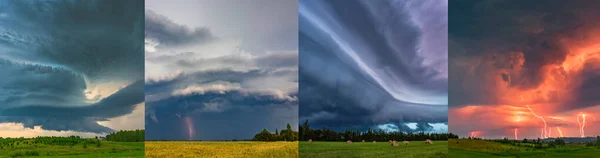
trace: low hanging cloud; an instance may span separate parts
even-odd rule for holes
[[[310,0],[299,2],[300,28],[300,74],[299,79],[300,121],[307,120],[316,127],[326,126],[335,130],[355,129],[362,130],[380,126],[386,129],[392,125],[394,130],[413,131],[434,131],[429,123],[447,123],[447,117],[447,57],[447,41],[443,37],[447,36],[445,20],[447,16],[447,1],[346,1],[342,2],[330,1],[315,1]],[[406,123],[417,123],[420,127],[413,129],[406,127]]]
[[[287,122],[297,127],[298,55],[297,50],[267,50],[263,52],[247,52],[241,48],[237,39],[226,39],[214,36],[208,27],[190,27],[184,24],[176,24],[166,16],[152,10],[146,10],[146,78],[144,87],[145,91],[146,111],[146,139],[154,140],[159,139],[191,139],[216,140],[249,139],[257,132],[265,128],[272,130],[276,128],[284,129]]]
[[[22,124],[25,129],[78,132],[82,135],[93,133],[107,133],[124,127],[115,126],[111,128],[97,124],[99,122],[131,114],[136,104],[144,102],[143,91],[144,47],[141,43],[143,36],[143,1],[76,1],[61,0],[57,1],[8,1],[0,2],[0,44],[0,74],[6,76],[0,83],[0,124]]]

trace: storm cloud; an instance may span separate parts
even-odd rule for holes
[[[96,121],[103,121],[132,113],[135,105],[143,102],[143,72],[144,66],[143,55],[143,1],[74,1],[63,0],[59,1],[0,1],[0,75],[5,76],[0,83],[0,123],[22,123],[24,127],[34,129],[37,125],[46,130],[104,133],[111,132],[115,129],[99,125]]]
[[[447,48],[447,1],[326,1],[306,0],[299,3],[300,29],[300,44],[299,77],[300,121],[308,120],[311,126],[319,127],[326,126],[338,131],[349,129],[365,130],[373,127],[386,130],[419,131],[434,132],[430,124],[447,122]],[[408,123],[417,123],[418,127],[408,128]]]

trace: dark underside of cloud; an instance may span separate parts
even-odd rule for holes
[[[431,131],[432,127],[427,123],[442,123],[447,122],[447,107],[444,101],[435,102],[421,101],[428,97],[435,98],[444,98],[447,94],[447,83],[446,78],[436,78],[440,73],[420,64],[426,58],[436,58],[426,55],[417,53],[421,48],[420,39],[426,30],[422,30],[409,20],[411,15],[408,5],[420,6],[426,9],[427,5],[416,1],[410,4],[399,1],[356,1],[319,1],[309,0],[300,2],[300,19],[299,88],[299,120],[302,124],[307,119],[312,127],[319,128],[324,126],[339,131],[350,129],[364,130],[386,124],[395,124],[396,130],[407,131],[416,130],[406,126],[405,123],[418,123],[417,131]],[[397,99],[405,97],[405,91],[415,96],[414,100],[407,100]],[[441,52],[431,56],[437,56],[443,62],[444,48]],[[400,85],[410,85],[409,89]],[[362,63],[355,62],[362,59]]]
[[[187,96],[178,96],[146,104],[153,106],[152,113],[146,117],[146,139],[155,140],[176,140],[189,139],[214,140],[250,139],[258,132],[264,128],[271,130],[280,129],[284,128],[287,123],[291,123],[297,119],[297,115],[289,115],[297,111],[297,102],[277,99],[267,95],[253,94],[245,94],[235,91],[229,91],[231,92],[219,93],[192,94]],[[192,126],[194,129],[194,134],[188,138],[188,125],[183,119],[187,117],[192,118]]]
[[[143,39],[143,1],[136,0],[126,1],[110,0],[80,1],[57,0],[59,1],[0,1],[0,57],[0,74],[3,78],[0,82],[0,123],[22,123],[28,128],[39,126],[46,130],[104,133],[114,131],[99,124],[95,121],[105,121],[109,118],[121,116],[131,113],[135,105],[144,102],[143,89],[144,68]],[[129,83],[109,96],[95,96],[91,102],[86,90],[92,88],[104,88],[100,86],[113,83]]]
[[[208,84],[216,82],[242,83],[246,81],[261,77],[278,76],[296,76],[297,71],[280,72],[265,70],[254,70],[246,72],[240,72],[229,70],[214,70],[181,75],[170,80],[153,82],[147,82],[145,86],[146,94],[146,139],[153,140],[180,140],[184,139],[217,140],[250,139],[258,132],[264,128],[271,130],[284,128],[288,122],[296,127],[298,102],[292,98],[297,98],[295,93],[285,94],[285,98],[280,98],[268,93],[264,93],[238,90],[232,90],[197,92],[180,95],[171,94],[179,88],[200,84]],[[190,118],[194,133],[190,138],[185,118]]]
[[[508,104],[497,97],[497,93],[493,87],[497,83],[491,82],[491,78],[502,78],[513,89],[528,90],[536,88],[548,80],[545,69],[551,66],[559,66],[569,55],[569,50],[562,41],[569,40],[576,44],[589,43],[590,31],[596,31],[600,24],[596,19],[600,18],[600,2],[591,0],[571,1],[567,2],[558,0],[504,1],[485,1],[467,0],[465,1],[451,1],[449,16],[449,41],[449,57],[451,62],[449,66],[450,99],[449,108],[461,107],[467,105],[489,105]],[[557,100],[558,96],[547,98],[554,98],[555,100],[540,100],[539,102],[552,102],[561,106],[561,110],[570,110],[584,108],[600,104],[600,97],[597,97],[600,92],[599,80],[600,76],[600,68],[597,61],[586,60],[584,69],[578,74],[568,77],[565,82],[579,80],[578,84],[560,90],[576,96],[568,100]],[[524,61],[522,65],[516,64],[521,58],[514,57],[514,52],[522,52]],[[470,63],[469,67],[464,66],[465,59],[474,59],[481,64]],[[519,68],[519,73],[502,73],[506,72],[515,71]]]

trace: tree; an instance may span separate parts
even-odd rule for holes
[[[260,132],[261,133],[256,134],[252,140],[255,141],[274,141],[273,136],[268,130],[264,129]]]
[[[145,131],[143,130],[122,130],[122,131],[110,133],[110,134],[106,136],[106,140],[108,141],[127,142],[140,142],[144,141],[145,133]]]
[[[524,143],[528,143],[528,141],[525,137],[525,140],[524,138],[522,142]]]
[[[277,128],[276,129],[274,136],[274,140],[279,141],[280,139],[280,135]]]

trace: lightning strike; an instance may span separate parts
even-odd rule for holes
[[[193,132],[194,134],[193,126],[193,122],[191,118],[189,117],[185,117],[184,119],[184,123],[185,123],[188,129],[188,140],[192,140]]]
[[[543,127],[541,133],[541,138],[547,138],[547,126],[546,122],[544,118],[535,114],[531,108],[530,109],[529,105],[526,105],[527,107],[535,117],[539,118],[543,121],[544,125],[544,129]]]
[[[563,137],[563,134],[561,130],[560,131],[560,127],[557,127],[557,131],[559,132],[560,137]]]
[[[585,137],[585,130],[586,116],[588,116],[584,113],[579,113],[577,116],[577,121],[580,127],[580,134],[582,138]],[[582,120],[579,119],[581,116]]]

